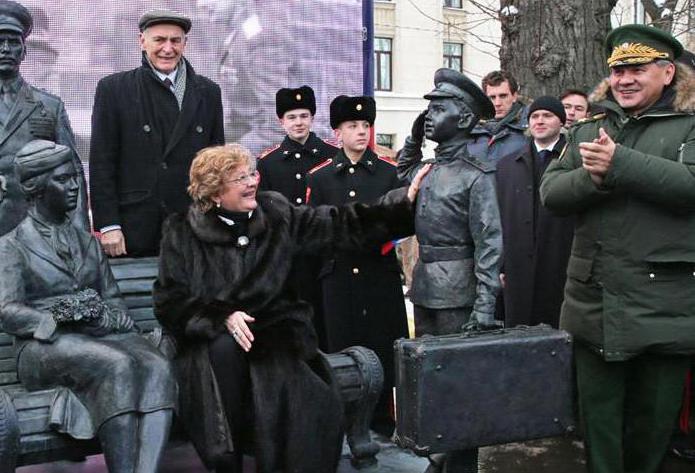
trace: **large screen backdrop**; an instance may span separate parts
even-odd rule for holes
[[[314,129],[320,137],[332,137],[329,122],[329,102],[339,94],[357,95],[362,93],[363,83],[362,28],[362,0],[192,0],[180,1],[126,0],[19,0],[34,13],[35,27],[27,42],[27,57],[21,68],[22,75],[31,83],[61,97],[65,103],[78,141],[78,150],[83,160],[88,160],[91,112],[96,85],[99,79],[109,74],[137,67],[141,62],[137,23],[141,13],[154,8],[169,8],[189,15],[193,22],[185,54],[197,72],[216,81],[222,89],[227,142],[240,142],[256,153],[280,141],[283,135],[275,113],[275,92],[282,87],[298,87],[305,84],[314,88],[317,98],[317,112]]]

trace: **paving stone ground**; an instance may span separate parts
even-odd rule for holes
[[[522,443],[482,448],[480,455],[480,473],[587,473],[583,458],[583,449],[580,441],[575,438],[553,438]],[[378,465],[360,470],[355,469],[351,466],[346,450],[337,473],[423,473],[428,464],[427,460],[400,449],[383,437],[377,437],[382,449],[378,456]],[[207,473],[190,444],[181,444],[167,450],[159,473]],[[87,458],[85,462],[58,462],[19,468],[16,473],[107,473],[102,455]],[[695,473],[695,463],[688,463],[667,455],[660,473]],[[245,473],[254,473],[254,467],[252,459],[247,459]]]

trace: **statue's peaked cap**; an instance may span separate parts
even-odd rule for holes
[[[424,98],[429,100],[441,98],[456,98],[461,100],[469,106],[479,118],[486,119],[494,118],[495,110],[493,104],[476,83],[475,83],[463,74],[452,69],[444,68],[440,68],[435,72],[434,79],[435,89],[424,96]]]

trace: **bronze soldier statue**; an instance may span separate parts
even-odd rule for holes
[[[0,0],[0,235],[10,232],[27,214],[27,202],[21,191],[14,169],[14,157],[17,151],[30,141],[38,139],[49,140],[75,149],[75,139],[63,103],[60,98],[38,89],[25,82],[19,72],[20,66],[26,55],[26,40],[33,30],[33,20],[29,11],[18,3],[8,0]],[[86,187],[80,160],[76,153],[71,153],[78,170],[79,189],[77,212],[72,212],[72,217],[88,228]]]
[[[16,170],[23,191],[30,199],[28,214],[17,227],[0,239],[0,329],[14,335],[19,378],[28,390],[61,387],[50,408],[51,427],[79,439],[98,437],[101,442],[107,466],[111,473],[154,473],[167,440],[175,403],[176,387],[171,366],[150,342],[139,334],[125,311],[125,305],[99,243],[90,233],[69,218],[78,201],[80,175],[75,167],[71,148],[43,140],[33,140],[16,154]]]
[[[491,328],[499,325],[494,319],[496,296],[500,289],[499,268],[502,246],[501,225],[495,189],[494,163],[480,161],[468,153],[467,146],[471,140],[470,132],[480,118],[488,118],[494,116],[494,107],[478,86],[460,73],[450,69],[439,69],[434,76],[435,89],[424,97],[430,101],[427,111],[418,116],[398,160],[399,177],[411,180],[422,164],[421,146],[424,136],[440,144],[435,151],[435,162],[416,202],[415,228],[419,246],[419,260],[414,269],[411,294],[414,310],[416,335],[443,335],[471,329]],[[442,458],[431,459],[433,464],[428,471],[477,472],[477,450],[451,452]]]

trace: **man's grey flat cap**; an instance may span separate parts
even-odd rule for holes
[[[161,9],[151,10],[142,15],[138,23],[140,32],[142,32],[149,27],[158,24],[173,24],[181,27],[187,34],[191,28],[192,24],[191,20],[186,16],[174,11]]]

